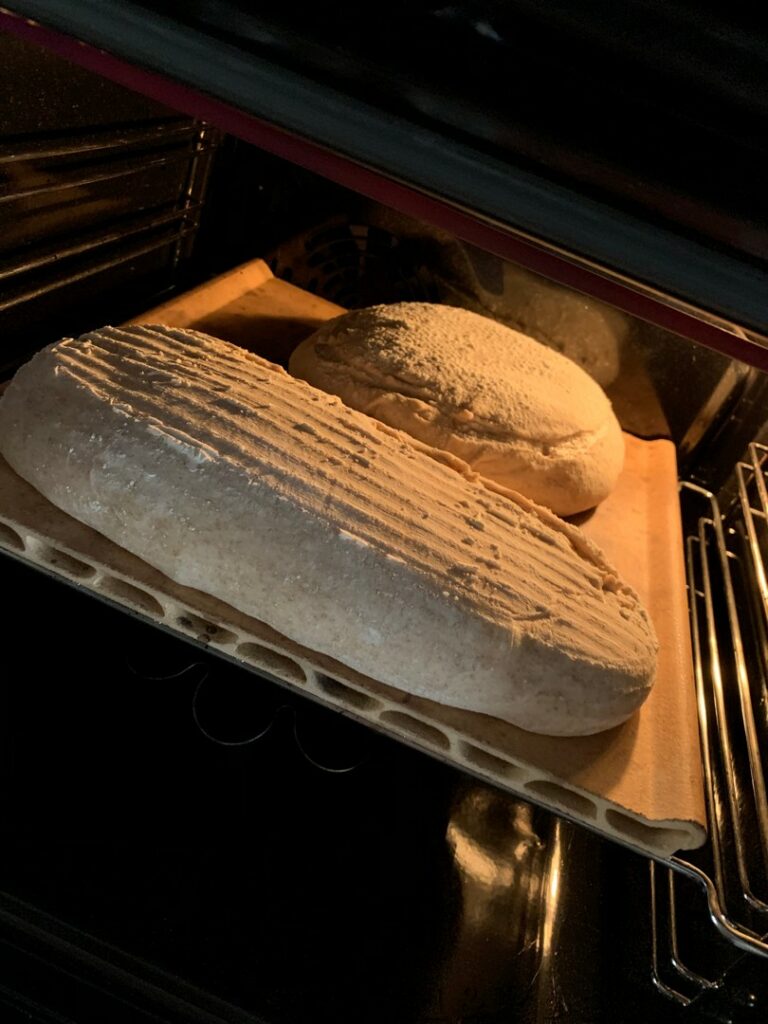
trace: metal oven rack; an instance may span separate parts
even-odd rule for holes
[[[726,972],[745,951],[768,957],[768,800],[766,796],[766,754],[768,742],[768,447],[754,441],[735,471],[736,497],[723,512],[715,495],[693,483],[682,484],[692,638],[710,831],[707,846],[673,859],[673,868],[649,864],[655,984],[683,1006],[720,984]],[[702,886],[706,893],[706,912],[701,897]],[[709,917],[717,930],[706,925]]]
[[[77,310],[96,306],[96,317],[108,315],[99,303],[135,302],[140,288],[158,293],[176,283],[180,266],[189,260],[199,225],[209,167],[220,137],[216,131],[199,122],[170,116],[117,127],[89,125],[69,131],[65,137],[51,131],[34,131],[0,143],[0,216],[5,227],[0,244],[0,366],[5,374],[21,360],[31,343],[48,341],[62,321],[75,331],[80,325]]]

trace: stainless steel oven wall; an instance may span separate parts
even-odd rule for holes
[[[116,320],[180,280],[193,249],[211,156],[219,134],[11,36],[0,34],[0,261],[0,367],[6,372],[37,345],[66,333],[76,333],[100,320]]]

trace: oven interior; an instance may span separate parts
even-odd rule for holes
[[[461,305],[528,330],[581,363],[607,390],[625,430],[644,438],[671,438],[678,452],[692,635],[710,827],[709,843],[670,864],[655,863],[391,740],[253,674],[13,558],[11,542],[2,555],[7,623],[0,742],[0,1000],[6,1020],[355,1022],[430,1021],[727,1021],[758,1020],[768,1007],[764,938],[768,933],[768,808],[765,797],[768,508],[767,377],[759,371],[621,313],[463,243],[441,229],[392,211],[198,122],[190,121],[18,41],[1,37],[0,83],[6,97],[0,142],[0,360],[4,380],[42,344],[108,322],[118,322],[258,256],[282,279],[346,307],[413,299]]]

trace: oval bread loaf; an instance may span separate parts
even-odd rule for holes
[[[0,450],[13,468],[55,504],[179,582],[216,596],[292,639],[394,687],[454,706],[491,714],[533,731],[562,735],[594,733],[624,721],[645,699],[654,678],[656,645],[653,629],[634,592],[621,581],[583,534],[518,495],[501,493],[457,460],[418,444],[237,347],[194,332],[162,327],[107,328],[47,347],[18,372],[0,401]]]
[[[291,372],[358,409],[426,443],[459,456],[481,475],[518,491],[564,516],[593,507],[612,491],[623,464],[624,446],[620,426],[604,391],[577,364],[528,337],[490,319],[464,309],[428,303],[398,303],[353,311],[331,320],[297,347],[290,360]]]

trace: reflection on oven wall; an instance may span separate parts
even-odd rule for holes
[[[763,373],[629,316],[603,302],[565,288],[461,241],[443,230],[378,205],[235,140],[227,139],[216,156],[201,232],[198,258],[205,262],[204,275],[219,272],[257,255],[265,258],[275,275],[341,306],[354,308],[394,301],[435,301],[471,309],[530,335],[573,359],[606,389],[624,429],[644,438],[669,437],[676,443],[682,472],[717,490],[767,417],[763,412],[768,393]]]
[[[316,1020],[332,1009],[336,1020],[530,1020],[735,1019],[760,1004],[761,990],[748,979],[723,980],[734,961],[712,940],[695,944],[679,907],[707,932],[701,892],[683,893],[652,905],[647,863],[550,816],[391,745],[362,742],[367,758],[323,763],[360,740],[347,732],[328,751],[330,727],[306,701],[276,711],[263,701],[236,744],[220,729],[245,722],[245,709],[205,705],[211,686],[184,674],[198,657],[177,640],[181,679],[152,696],[168,654],[148,626],[137,639],[125,614],[93,608],[81,594],[78,615],[64,616],[33,687],[11,672],[2,685],[5,849],[1,910],[13,951],[0,969],[4,993],[24,981],[38,941],[45,967],[19,999],[58,1012],[66,999],[62,982],[46,990],[45,971],[92,978],[120,966],[121,1001],[176,1020]],[[412,298],[466,306],[523,330],[572,357],[607,388],[626,430],[676,441],[686,473],[705,486],[728,489],[732,466],[764,423],[765,380],[760,374],[471,248],[437,229],[411,221],[10,39],[0,37],[0,81],[5,97],[0,145],[0,327],[5,375],[36,346],[142,310],[162,296],[258,255],[281,277],[347,307]],[[678,907],[675,934],[707,984],[691,986],[691,1007],[657,994],[660,969],[651,926],[651,906],[658,917]],[[84,620],[103,637],[150,657],[137,671],[127,656],[114,666],[72,642]],[[7,576],[22,594],[45,596],[48,615],[71,600],[64,588],[16,565]],[[122,770],[102,728],[105,721],[119,733]],[[88,745],[94,701],[101,717],[97,748]],[[11,621],[29,627],[27,608],[11,609]],[[249,677],[232,668],[236,680],[226,692],[243,689]],[[155,773],[129,761],[134,745]],[[65,700],[56,670],[75,683]],[[207,786],[201,800],[184,779]]]
[[[158,295],[184,280],[197,231],[211,159],[219,133],[65,63],[24,42],[2,34],[0,40],[0,214],[3,227],[0,246],[0,366],[5,375],[36,348],[66,333],[77,334],[102,322],[124,319],[151,295]]]
[[[351,206],[303,229],[268,252],[267,259],[274,273],[341,305],[354,307],[393,301],[436,301],[473,310],[529,335],[575,361],[605,389],[625,430],[645,438],[668,437],[676,443],[683,468],[692,470],[715,439],[728,466],[739,457],[765,418],[760,406],[767,393],[763,375],[747,366],[630,317],[603,302],[568,289],[467,244],[445,232],[375,204],[348,197]],[[698,481],[717,488],[725,481],[710,457]]]

